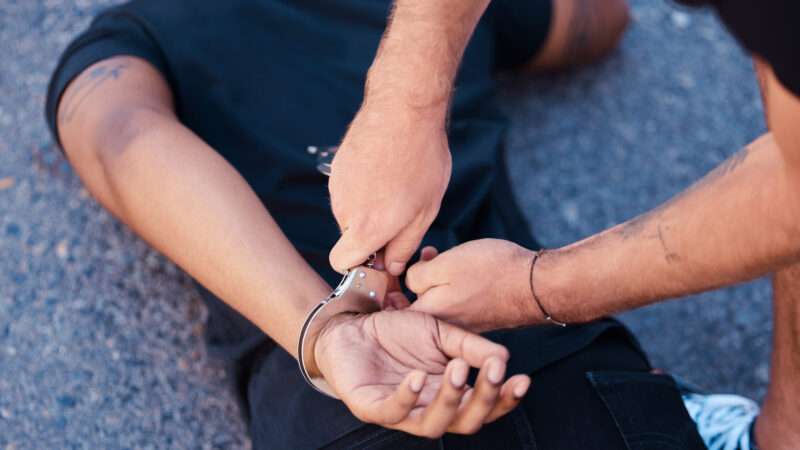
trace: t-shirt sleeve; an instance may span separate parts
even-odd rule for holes
[[[534,58],[544,44],[550,30],[552,11],[552,0],[493,0],[490,4],[487,14],[494,30],[496,46],[495,51],[497,69],[509,69],[519,67]]]
[[[717,10],[721,19],[742,45],[753,54],[757,55],[770,64],[781,83],[800,97],[800,0],[679,0],[682,4],[695,4],[712,3]]]
[[[132,11],[123,7],[117,7],[102,13],[94,19],[89,28],[70,43],[60,58],[49,84],[45,107],[46,121],[56,142],[61,146],[57,128],[57,112],[60,99],[70,82],[92,64],[114,56],[126,55],[139,57],[145,59],[167,77],[167,65],[162,52],[149,32],[145,23]]]

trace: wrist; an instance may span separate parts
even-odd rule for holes
[[[400,71],[396,71],[389,67],[385,68],[377,66],[377,62],[370,69],[365,87],[362,111],[390,116],[392,121],[413,124],[417,127],[428,126],[444,130],[451,92],[451,82],[441,83],[445,86],[436,86],[437,83],[432,83],[430,77],[421,77]],[[387,116],[380,119],[386,120]]]
[[[532,295],[530,285],[530,270],[531,262],[538,252],[522,248],[516,255],[512,263],[512,268],[515,274],[513,278],[514,282],[513,289],[513,293],[511,297],[519,312],[518,316],[522,321],[518,324],[510,324],[516,326],[527,326],[542,323],[544,320],[544,316],[538,306]]]
[[[306,360],[306,368],[310,376],[315,377],[322,377],[324,364],[323,358],[329,346],[326,341],[332,336],[334,330],[339,326],[345,325],[347,322],[351,322],[354,317],[358,315],[357,313],[343,312],[333,316],[325,323],[321,325],[313,335],[309,337],[310,358]]]
[[[365,87],[364,100],[364,105],[384,105],[390,107],[394,111],[409,115],[413,115],[415,119],[421,118],[434,119],[444,123],[452,92],[453,79],[454,75],[420,68],[409,67],[407,62],[399,61],[395,62],[388,55],[376,60],[369,69]]]
[[[570,273],[570,266],[567,261],[568,255],[559,250],[548,250],[539,252],[534,263],[532,257],[528,261],[528,300],[531,306],[532,313],[527,316],[531,319],[530,324],[561,323],[574,323],[583,321],[569,305],[569,296],[573,282]],[[553,321],[547,320],[548,315]]]

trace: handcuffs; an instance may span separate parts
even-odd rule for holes
[[[328,383],[321,377],[314,377],[308,372],[307,367],[310,361],[314,356],[309,336],[317,336],[322,327],[334,316],[341,313],[369,313],[381,310],[380,304],[386,293],[389,282],[389,273],[373,268],[374,254],[366,264],[349,270],[344,275],[338,286],[324,299],[311,310],[302,326],[298,344],[298,364],[302,375],[306,382],[319,392],[334,398],[338,398]]]
[[[298,341],[298,363],[301,374],[307,383],[317,391],[334,398],[339,398],[322,376],[314,377],[308,371],[307,366],[314,357],[313,348],[309,348],[311,343],[309,336],[318,336],[319,332],[332,317],[341,313],[370,313],[379,311],[390,281],[389,274],[374,268],[375,253],[365,264],[348,270],[336,288],[310,311],[303,324]],[[322,174],[329,176],[333,157],[338,147],[326,147],[308,146],[307,150],[308,154],[317,156],[317,168]]]

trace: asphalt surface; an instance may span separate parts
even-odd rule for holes
[[[0,0],[0,229],[0,449],[61,448],[247,448],[246,432],[219,361],[207,355],[202,339],[205,312],[189,279],[102,210],[88,195],[52,143],[42,117],[45,86],[58,54],[98,9],[115,1]],[[565,244],[641,213],[681,190],[764,130],[758,94],[748,59],[708,13],[677,9],[664,2],[633,1],[633,23],[619,50],[602,65],[567,75],[508,80],[500,97],[513,121],[509,139],[511,171],[516,191],[538,236],[548,247]],[[769,285],[762,281],[644,309],[622,317],[638,334],[655,364],[714,391],[734,392],[760,399],[767,383],[771,321]]]

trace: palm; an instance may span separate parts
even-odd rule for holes
[[[327,333],[324,345],[319,347],[320,368],[335,390],[346,403],[375,404],[389,397],[411,371],[420,370],[428,374],[417,404],[423,407],[433,399],[440,386],[449,359],[442,349],[437,321],[431,316],[410,311],[386,311],[355,318],[335,327]]]

